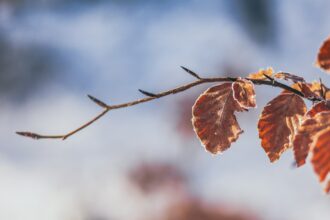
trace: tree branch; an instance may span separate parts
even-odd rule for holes
[[[89,126],[105,115],[107,113],[112,110],[117,109],[124,108],[147,102],[167,96],[172,94],[176,94],[184,91],[196,86],[207,83],[224,82],[234,82],[240,78],[226,77],[202,78],[194,72],[184,67],[182,67],[185,71],[199,79],[191,83],[186,84],[173,89],[162,92],[156,94],[147,92],[143,90],[138,90],[143,94],[148,96],[148,97],[140,99],[125,103],[114,105],[109,105],[102,101],[88,94],[88,96],[92,101],[98,105],[103,108],[103,111],[87,122],[79,127],[65,134],[61,135],[43,135],[31,132],[15,132],[19,135],[36,139],[60,139],[64,140],[80,131]],[[306,97],[300,91],[293,88],[277,81],[273,78],[269,76],[265,75],[268,80],[252,79],[244,78],[251,81],[257,85],[266,85],[281,88],[285,90],[289,91],[301,97],[313,102],[318,101],[322,101],[323,99],[315,97],[312,98]]]

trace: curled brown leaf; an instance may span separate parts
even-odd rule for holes
[[[240,78],[232,84],[233,94],[234,98],[239,104],[242,108],[254,108],[256,107],[256,103],[254,85],[250,80],[248,80]]]
[[[281,94],[267,104],[262,113],[258,123],[259,136],[261,140],[261,144],[269,158],[271,162],[278,160],[282,153],[292,145],[292,141],[300,122],[306,111],[306,107],[304,102],[302,98],[292,93],[284,90]]]
[[[330,171],[330,128],[329,128],[325,130],[324,130],[318,134],[313,143],[313,149],[312,164],[315,172],[318,176],[319,177],[319,181],[322,182],[326,179],[327,176]]]
[[[229,148],[232,142],[236,141],[239,135],[243,132],[238,123],[234,114],[235,111],[244,111],[245,109],[240,106],[233,96],[232,83],[225,83],[210,88],[198,97],[192,109],[193,118],[192,119],[193,126],[196,133],[206,150],[214,154],[222,152]]]
[[[315,138],[319,132],[325,129],[330,126],[330,111],[324,111],[326,112],[321,112],[317,114],[312,118],[308,118],[304,120],[298,130],[293,142],[293,147],[296,163],[298,167],[304,165],[309,152],[312,147],[312,144]]]
[[[319,50],[317,57],[316,65],[321,68],[327,72],[330,72],[330,37],[324,41]]]

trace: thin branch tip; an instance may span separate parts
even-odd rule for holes
[[[107,108],[109,106],[107,104],[100,100],[96,98],[95,97],[88,94],[89,95],[87,95],[89,99],[90,99],[95,103],[101,107],[103,108]]]
[[[198,74],[183,66],[180,66],[182,69],[194,77],[198,79],[202,79]]]
[[[139,92],[146,96],[155,98],[159,96],[158,95],[150,92],[144,91],[146,90],[138,89]]]
[[[40,135],[35,133],[29,132],[24,132],[19,131],[15,132],[16,134],[21,136],[28,137],[34,139],[39,139],[40,137]]]

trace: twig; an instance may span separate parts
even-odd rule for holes
[[[182,69],[194,77],[198,79],[202,79],[198,74],[192,71],[185,67],[181,66]]]
[[[89,98],[98,105],[102,107],[103,111],[89,121],[82,125],[76,129],[69,132],[63,135],[43,135],[31,132],[15,132],[19,135],[36,139],[62,139],[64,140],[82,130],[92,124],[103,116],[110,111],[116,109],[124,108],[147,102],[167,96],[172,94],[176,94],[184,91],[201,84],[219,82],[234,82],[240,78],[226,77],[204,78],[199,77],[196,73],[184,67],[181,67],[186,71],[197,78],[198,80],[178,87],[173,89],[162,92],[155,94],[147,92],[143,90],[138,90],[149,97],[140,99],[125,103],[114,105],[109,105],[102,101],[92,96],[88,95]],[[271,77],[265,76],[270,80],[264,80],[244,78],[251,81],[257,85],[266,85],[281,88],[291,92],[301,97],[311,101],[322,101],[314,96],[314,98],[304,97],[303,93],[291,87],[277,81]]]
[[[157,95],[153,93],[149,92],[139,89],[138,90],[138,91],[145,95],[149,97],[157,97]]]
[[[106,108],[107,106],[108,105],[98,99],[90,95],[87,95],[92,101],[98,105],[103,108]]]

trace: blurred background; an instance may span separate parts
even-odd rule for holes
[[[191,107],[198,95],[210,85],[196,87],[184,93],[129,108],[113,111],[93,125],[65,141],[55,140],[43,140],[37,141],[17,136],[14,131],[25,130],[49,134],[61,134],[77,127],[97,114],[101,110],[85,96],[90,94],[110,104],[115,104],[144,97],[136,89],[142,89],[152,92],[163,91],[194,80],[191,76],[182,71],[178,66],[183,65],[197,72],[202,76],[243,76],[271,66],[277,71],[283,70],[303,76],[308,80],[317,80],[321,77],[325,83],[330,83],[329,77],[313,66],[320,43],[330,34],[330,2],[325,0],[308,1],[264,0],[234,0],[230,1],[204,0],[110,0],[0,0],[0,220],[146,220],[150,219],[171,220],[249,220],[253,219],[274,220],[330,220],[330,199],[323,192],[309,163],[300,169],[293,168],[293,152],[287,151],[278,162],[271,164],[260,145],[256,125],[263,106],[281,91],[270,87],[258,86],[257,91],[258,108],[238,115],[241,126],[245,131],[231,148],[222,155],[213,156],[205,152],[193,132],[191,124]]]

